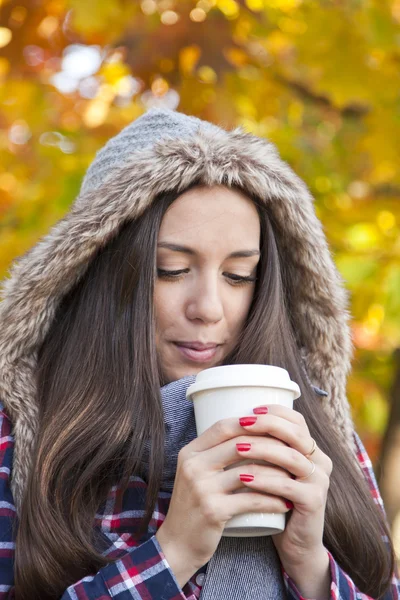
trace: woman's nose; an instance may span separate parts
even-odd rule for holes
[[[222,319],[223,315],[223,305],[218,288],[217,282],[211,281],[203,281],[193,289],[187,303],[187,307],[186,314],[189,319],[200,319],[205,322],[216,322]]]

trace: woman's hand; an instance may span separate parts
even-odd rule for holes
[[[251,450],[238,453],[249,459],[265,460],[285,469],[291,474],[293,478],[285,479],[271,476],[261,465],[246,465],[246,472],[254,476],[254,481],[245,484],[248,488],[285,498],[293,503],[294,507],[283,533],[271,536],[284,566],[293,566],[310,563],[320,555],[323,550],[323,538],[325,507],[332,469],[332,460],[317,447],[309,458],[305,456],[312,451],[314,444],[304,417],[297,411],[278,405],[267,406],[267,414],[259,414],[263,408],[253,409],[257,413],[257,420],[254,425],[244,427],[248,432],[257,437],[249,437],[246,441],[251,443]],[[283,448],[272,443],[272,439],[281,440],[287,445]],[[258,437],[268,435],[274,438]],[[301,480],[295,478],[306,478]]]
[[[242,460],[235,443],[254,441],[255,449],[263,459],[265,454],[276,456],[278,464],[280,452],[291,452],[283,442],[272,438],[258,437],[267,433],[257,428],[257,438],[246,432],[239,422],[238,417],[220,420],[183,448],[179,452],[174,486],[166,518],[158,530],[156,536],[167,559],[179,582],[185,582],[202,566],[208,562],[216,550],[226,523],[233,516],[249,512],[272,513],[287,513],[289,508],[280,490],[284,488],[284,481],[292,482],[288,471],[273,465],[252,465],[230,466]],[[275,484],[273,495],[264,494],[255,489],[246,493],[233,493],[245,487],[239,476],[247,471],[256,473],[256,482],[271,481]],[[266,425],[265,417],[261,417],[260,423]],[[289,462],[289,456],[283,462]]]
[[[255,424],[243,427],[238,418],[229,418],[220,420],[179,451],[175,481],[167,515],[156,536],[173,570],[184,562],[186,566],[181,578],[187,580],[196,570],[209,561],[218,546],[225,525],[233,516],[249,512],[286,513],[292,507],[288,501],[294,503],[294,509],[283,533],[272,537],[284,567],[308,563],[321,555],[325,505],[332,465],[330,459],[317,448],[312,456],[317,468],[314,473],[303,482],[292,479],[291,474],[295,477],[306,477],[311,471],[312,464],[304,455],[312,450],[313,442],[301,413],[276,405],[269,405],[267,414],[257,415]],[[265,460],[269,465],[258,464],[233,465],[244,459]],[[244,483],[239,479],[242,473],[254,475],[252,483]],[[251,448],[245,452],[239,450],[237,444],[251,444]],[[245,487],[252,489],[246,493],[233,493]]]

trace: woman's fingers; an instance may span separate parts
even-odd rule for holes
[[[243,427],[241,426],[237,417],[229,417],[231,418],[222,419],[215,423],[200,435],[181,449],[185,453],[194,453],[203,452],[212,448],[226,441],[244,433]]]
[[[314,445],[307,426],[302,415],[296,411],[279,405],[268,405],[266,414],[259,414],[254,417],[254,424],[249,426],[243,426],[236,417],[220,420],[192,442],[181,451],[181,460],[188,464],[197,476],[201,476],[205,471],[217,473],[242,459],[264,461],[289,472],[296,478],[309,478],[311,471],[312,464],[306,455],[311,451]],[[312,461],[330,475],[332,468],[332,464],[329,458],[317,447],[312,455]]]
[[[268,405],[254,408],[253,411],[256,414],[272,414],[279,417],[283,418],[290,422],[299,426],[303,426],[305,424],[305,420],[302,414],[295,410],[282,405],[274,404],[270,404]],[[257,413],[259,408],[267,409],[267,413],[261,412]]]
[[[258,415],[254,415],[254,423],[251,425],[241,425],[238,417],[233,417],[222,419],[214,424],[184,448],[184,453],[196,453],[206,451],[238,436],[242,435],[246,432],[247,435],[260,435],[273,437],[294,448],[304,455],[310,452],[313,443],[303,416],[296,411],[279,405],[268,405],[268,414]]]
[[[213,493],[219,493],[230,494],[246,487],[240,479],[240,474],[251,474],[253,473],[252,469],[256,466],[254,463],[233,466],[212,476],[202,480],[199,485],[207,487],[207,489]],[[290,474],[280,468],[273,465],[257,464],[262,470],[263,481],[269,478],[278,479],[290,479]]]
[[[243,482],[244,486],[253,491],[279,497],[282,501],[289,500],[295,505],[297,509],[302,508],[307,512],[315,512],[325,505],[327,495],[329,486],[329,477],[320,469],[316,469],[314,473],[310,476],[308,484],[288,478],[284,478],[280,476],[268,474],[261,465],[248,464],[239,469],[235,468],[235,474],[238,479],[240,472],[253,475],[254,479]]]
[[[295,418],[291,413],[292,420],[288,420],[286,416],[280,416],[274,412],[282,412],[283,407],[276,405],[270,405],[268,414],[262,415],[257,415],[257,419],[254,424],[242,426],[248,433],[256,435],[269,435],[282,441],[304,455],[311,451],[312,441],[309,431],[304,419],[298,412]],[[297,412],[289,409],[285,409],[292,413]],[[297,420],[294,423],[293,419]]]
[[[262,460],[282,468],[299,477],[305,476],[309,471],[310,462],[306,457],[283,442],[274,438],[265,436],[248,436],[244,435],[225,442],[216,447],[205,451],[193,461],[193,466],[195,462],[199,472],[206,468],[215,472],[220,470],[244,459]],[[241,446],[243,448],[250,448],[247,450],[240,450]]]
[[[196,493],[202,494],[202,499],[198,500],[202,511],[209,520],[215,520],[225,521],[236,515],[251,512],[280,513],[285,513],[290,510],[290,506],[285,499],[280,496],[269,494],[255,490],[250,490],[239,480],[239,472],[235,473],[226,472],[215,478],[206,482],[202,482],[201,492],[199,488]],[[208,493],[204,495],[205,486],[207,486]]]
[[[293,448],[281,443],[274,439],[255,436],[246,440],[245,446],[240,442],[236,450],[239,455],[246,459],[263,460],[284,469],[296,477],[306,477],[310,472],[310,461],[302,454]],[[251,445],[249,450],[241,450],[241,448]]]
[[[251,492],[249,490],[245,493],[241,493],[224,496],[221,500],[222,504],[220,509],[224,511],[227,519],[232,518],[233,516],[250,512],[269,513],[286,513],[290,510],[284,499],[276,496]]]

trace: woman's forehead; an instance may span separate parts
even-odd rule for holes
[[[193,236],[202,237],[212,236],[235,237],[255,239],[259,234],[260,226],[258,212],[253,202],[243,194],[223,186],[219,186],[211,188],[192,189],[178,197],[171,205],[162,219],[159,238],[174,236],[187,240]]]

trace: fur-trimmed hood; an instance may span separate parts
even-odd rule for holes
[[[0,399],[12,421],[15,444],[12,478],[12,490],[18,511],[31,463],[32,450],[38,425],[38,410],[35,378],[38,350],[47,333],[61,299],[81,279],[97,251],[116,235],[123,223],[140,215],[159,193],[173,189],[183,190],[196,179],[207,185],[236,184],[261,198],[283,234],[277,239],[285,254],[291,289],[289,309],[296,325],[295,332],[311,382],[329,393],[320,401],[346,444],[353,448],[353,425],[346,395],[346,379],[350,366],[352,348],[349,326],[348,299],[339,274],[333,263],[321,224],[315,214],[312,197],[305,184],[280,157],[274,145],[237,127],[230,131],[188,115],[167,109],[152,108],[113,138],[98,152],[83,181],[81,191],[68,212],[35,246],[13,263],[8,278],[2,282],[2,301],[0,305]]]

